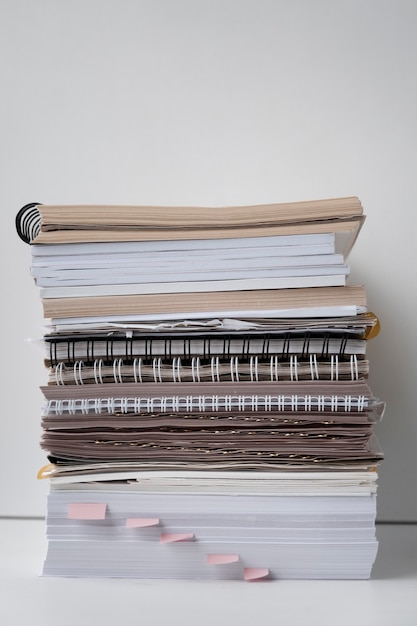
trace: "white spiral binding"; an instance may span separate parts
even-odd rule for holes
[[[359,379],[358,367],[358,363],[357,356],[355,355],[351,355],[350,359],[351,375],[352,380],[356,380]]]
[[[338,380],[339,376],[339,372],[338,368],[339,362],[338,355],[331,355],[331,370],[330,374],[331,380]]]
[[[295,355],[291,355],[290,360],[290,377],[291,381],[296,380],[298,380],[298,375],[297,356]]]
[[[352,405],[352,397],[353,396],[349,395],[345,397],[345,411],[349,412],[349,411],[353,410],[351,409]]]
[[[250,375],[250,379],[252,382],[257,381],[259,380],[258,365],[259,363],[258,356],[251,356],[250,359],[249,367]]]
[[[142,363],[142,359],[140,358],[135,358],[133,363],[133,367],[134,379],[136,383],[140,382],[140,383],[144,382],[142,380],[142,368],[141,370]]]
[[[161,359],[157,358],[154,358],[152,362],[153,377],[155,382],[162,382],[161,369]]]
[[[337,397],[333,396],[331,398],[331,411],[337,411],[338,405],[337,401]]]
[[[65,366],[63,362],[61,362],[56,366],[55,371],[55,379],[56,385],[63,385],[65,384],[63,378],[63,371],[65,370]]]
[[[146,382],[151,374],[154,382],[163,382],[168,379],[180,383],[188,378],[195,382],[200,382],[202,374],[207,375],[206,367],[202,365],[199,357],[193,357],[191,363],[187,370],[183,365],[180,357],[173,357],[170,368],[164,368],[164,360],[160,357],[154,357],[150,366],[146,365],[141,358],[135,358],[132,364],[125,364],[122,358],[114,358],[111,368],[105,367],[102,359],[95,359],[92,366],[95,384],[103,384],[104,370],[107,378],[111,372],[114,383],[125,383],[124,377],[133,377],[136,383]],[[296,355],[292,355],[281,364],[278,355],[269,357],[269,379],[276,382],[281,378],[296,381],[300,379],[300,361]],[[229,377],[231,381],[236,382],[241,381],[243,372],[252,382],[260,380],[260,368],[258,356],[252,356],[244,364],[244,371],[236,355],[229,358]],[[86,384],[86,366],[82,360],[76,360],[72,368],[68,370],[64,362],[59,362],[52,370],[55,384],[60,386],[71,383],[68,379],[68,371],[72,371],[73,384],[82,385]],[[209,370],[209,375],[212,382],[221,382],[222,360],[217,356],[210,359]],[[316,354],[310,354],[309,359],[309,368],[306,372],[311,380],[320,380],[319,365]],[[340,361],[338,355],[330,355],[329,360],[330,369],[329,376],[330,380],[340,380]],[[358,355],[351,355],[349,363],[349,374],[351,380],[359,380]]]
[[[198,357],[193,357],[192,360],[191,364],[192,372],[192,378],[193,382],[200,382],[200,358]]]
[[[211,377],[213,382],[218,382],[220,381],[219,362],[219,357],[212,357],[211,360]]]
[[[304,402],[304,410],[307,412],[311,412],[312,410],[312,403],[311,396],[306,396]]]
[[[238,357],[233,355],[230,359],[230,371],[231,381],[234,382],[238,382],[239,380],[239,364]]]
[[[102,359],[97,360],[97,358],[94,362],[94,371],[95,383],[97,384],[101,384],[103,383],[102,376],[102,367],[103,363]]]
[[[273,396],[268,394],[263,396],[249,395],[239,395],[235,396],[214,394],[210,396],[180,396],[176,395],[157,397],[122,397],[79,399],[49,400],[45,408],[48,415],[100,413],[127,413],[133,411],[138,413],[173,412],[180,412],[235,411],[239,412],[250,411],[256,412],[260,411],[265,412],[290,410],[294,412],[302,409],[308,412],[313,410],[324,411],[328,409],[333,412],[340,410],[348,411],[364,411],[368,405],[368,399],[364,396],[339,396],[309,395],[301,396],[294,394]]]
[[[310,354],[310,376],[312,380],[318,380],[319,378],[318,366],[317,362],[317,358],[316,354],[312,354],[311,356]]]
[[[173,358],[172,367],[172,377],[174,382],[178,382],[180,383],[182,382],[181,377],[181,361],[180,357],[175,357]],[[162,362],[161,358],[158,360]]]
[[[75,361],[73,368],[74,380],[76,385],[82,385],[84,384],[82,376],[83,361]]]
[[[123,377],[121,367],[122,369],[123,364],[123,360],[120,358],[116,358],[113,362],[113,376],[115,384],[119,383],[123,383]]]
[[[270,358],[270,376],[272,381],[278,381],[279,379],[279,370],[278,372],[279,364],[279,360],[277,356],[273,356],[271,357]]]

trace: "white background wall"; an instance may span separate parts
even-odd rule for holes
[[[30,250],[15,234],[14,220],[17,210],[28,202],[58,203],[191,204],[214,205],[268,203],[359,195],[368,218],[350,258],[352,270],[350,282],[366,284],[370,307],[381,318],[382,334],[370,343],[371,385],[377,395],[387,401],[387,411],[377,433],[386,456],[379,473],[379,520],[417,520],[416,478],[417,474],[416,360],[417,354],[415,202],[417,197],[417,1],[409,0],[0,0],[0,200],[2,224],[1,265],[3,354],[1,359],[2,403],[0,434],[0,515],[33,516],[45,514],[47,483],[35,479],[38,468],[46,462],[39,445],[41,396],[37,386],[47,381],[40,352],[24,340],[42,335],[42,316],[37,290],[29,274]]]

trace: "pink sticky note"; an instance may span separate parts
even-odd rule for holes
[[[244,580],[249,581],[251,581],[261,579],[267,577],[269,574],[269,569],[267,568],[244,568]]]
[[[160,543],[168,543],[186,541],[191,539],[195,536],[191,533],[162,533],[160,536]]]
[[[239,554],[207,554],[207,560],[208,564],[213,565],[218,565],[233,563],[239,561]]]
[[[158,525],[160,521],[159,518],[127,518],[126,521],[126,528],[141,528]]]
[[[89,520],[98,520],[105,519],[106,509],[107,505],[104,503],[70,503],[68,507],[67,515],[68,519]]]

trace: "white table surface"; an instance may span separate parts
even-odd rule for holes
[[[308,625],[315,626],[417,626],[417,525],[378,524],[377,530],[380,546],[372,577],[370,581],[277,581],[250,583],[240,581],[222,582],[101,579],[81,579],[45,578],[39,576],[46,548],[44,520],[0,519],[0,625],[5,626],[85,626],[126,626],[130,625],[211,626],[233,625],[240,626],[282,625],[289,626]]]

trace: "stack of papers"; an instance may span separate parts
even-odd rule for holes
[[[39,290],[45,318],[45,333],[32,341],[42,346],[46,371],[41,443],[49,462],[38,474],[50,482],[46,527],[49,544],[42,572],[47,576],[264,580],[288,578],[335,579],[369,579],[377,550],[375,531],[378,467],[384,456],[373,431],[385,409],[368,384],[367,343],[380,332],[378,317],[368,309],[364,285],[350,285],[347,259],[365,219],[360,201],[354,198],[244,207],[111,207],[26,205],[16,216],[17,234],[32,247],[32,276]]]

